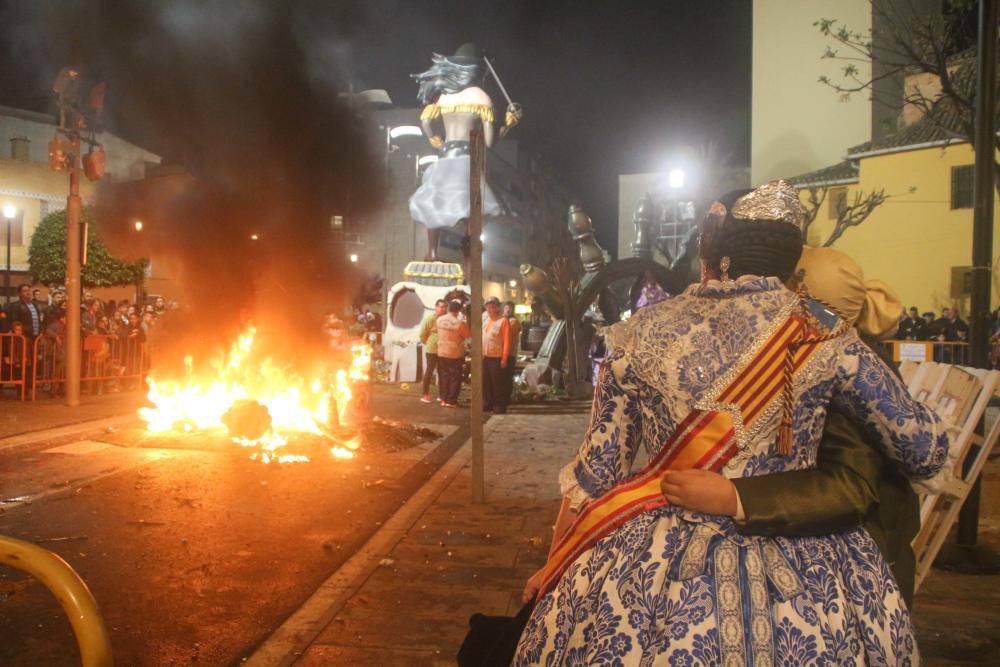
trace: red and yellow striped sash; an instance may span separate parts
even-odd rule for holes
[[[804,336],[806,325],[800,317],[793,315],[786,319],[764,343],[729,385],[724,388],[712,402],[725,407],[718,410],[693,409],[677,427],[654,459],[638,474],[619,484],[585,507],[551,553],[545,567],[539,595],[543,595],[554,587],[566,569],[584,552],[621,525],[644,512],[669,504],[661,493],[660,481],[665,471],[695,468],[718,471],[739,451],[733,414],[739,414],[744,429],[750,429],[780,395],[787,347]],[[817,349],[814,344],[794,347],[794,370],[803,366]]]

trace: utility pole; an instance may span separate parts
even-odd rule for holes
[[[105,168],[105,156],[100,144],[95,140],[98,119],[103,110],[106,85],[100,82],[90,90],[85,103],[82,98],[80,87],[82,82],[79,69],[65,66],[60,72],[53,86],[59,109],[59,122],[55,136],[49,145],[50,167],[56,171],[68,171],[70,179],[70,190],[67,202],[67,242],[66,279],[67,301],[66,364],[66,405],[75,408],[80,402],[81,361],[82,357],[81,318],[81,267],[85,260],[84,235],[81,225],[80,172],[82,163],[89,181],[97,181],[103,176]],[[90,150],[86,156],[82,155],[81,147],[83,140],[89,144]]]
[[[483,308],[482,279],[482,179],[485,167],[485,148],[483,131],[480,126],[470,133],[470,213],[468,225],[470,255],[469,260],[469,283],[471,290],[470,321],[469,326],[472,337],[470,433],[472,448],[472,489],[474,502],[485,502],[483,424],[483,358],[481,313]]]
[[[81,228],[80,224],[81,208],[79,185],[80,137],[78,133],[71,133],[70,138],[71,149],[67,155],[67,167],[70,179],[70,191],[67,202],[67,254],[66,277],[67,299],[66,372],[66,405],[72,407],[80,405],[80,389],[82,350],[81,327]]]

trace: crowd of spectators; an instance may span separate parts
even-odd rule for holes
[[[63,361],[66,336],[68,299],[65,286],[51,286],[44,295],[42,289],[22,284],[18,289],[18,297],[0,310],[0,334],[14,334],[20,338],[5,336],[0,357],[0,381],[34,377],[33,365],[47,366],[42,374],[47,378],[61,372],[57,368]],[[86,289],[82,295],[80,319],[83,348],[82,361],[86,369],[105,361],[125,374],[138,371],[139,349],[160,320],[177,306],[158,296],[144,305],[126,300],[102,300]],[[44,349],[35,345],[40,336],[46,339]]]
[[[85,336],[93,334],[124,337],[135,336],[145,337],[168,312],[176,308],[176,304],[168,304],[162,296],[144,305],[126,300],[102,300],[86,289],[82,294],[81,313],[81,333]],[[29,285],[21,285],[18,291],[18,298],[7,305],[0,313],[0,333],[13,332],[16,324],[21,323],[22,335],[32,339],[40,334],[62,339],[65,335],[65,326],[68,303],[65,286],[54,286],[48,289],[48,294],[43,295],[41,288],[33,288]]]
[[[925,312],[921,315],[916,307],[911,307],[908,312],[903,315],[901,319],[897,338],[901,340],[960,342],[968,342],[969,336],[969,325],[961,318],[957,308],[943,308],[940,317],[936,317],[934,312]]]

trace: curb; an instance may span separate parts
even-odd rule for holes
[[[0,452],[2,452],[45,442],[51,439],[74,435],[79,432],[87,431],[109,426],[118,428],[138,420],[138,416],[133,412],[66,425],[43,430],[29,432],[0,439]]]
[[[339,568],[242,663],[251,667],[287,667],[296,662],[318,636],[336,616],[348,600],[356,594],[380,565],[380,561],[392,551],[471,459],[471,437],[451,456],[431,478],[410,497],[361,548]],[[484,426],[483,443],[502,420],[490,419]]]

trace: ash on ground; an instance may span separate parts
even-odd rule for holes
[[[438,432],[409,423],[396,420],[387,419],[376,416],[360,429],[362,440],[362,449],[370,448],[385,451],[398,451],[418,446],[426,442],[436,440],[442,437]]]

